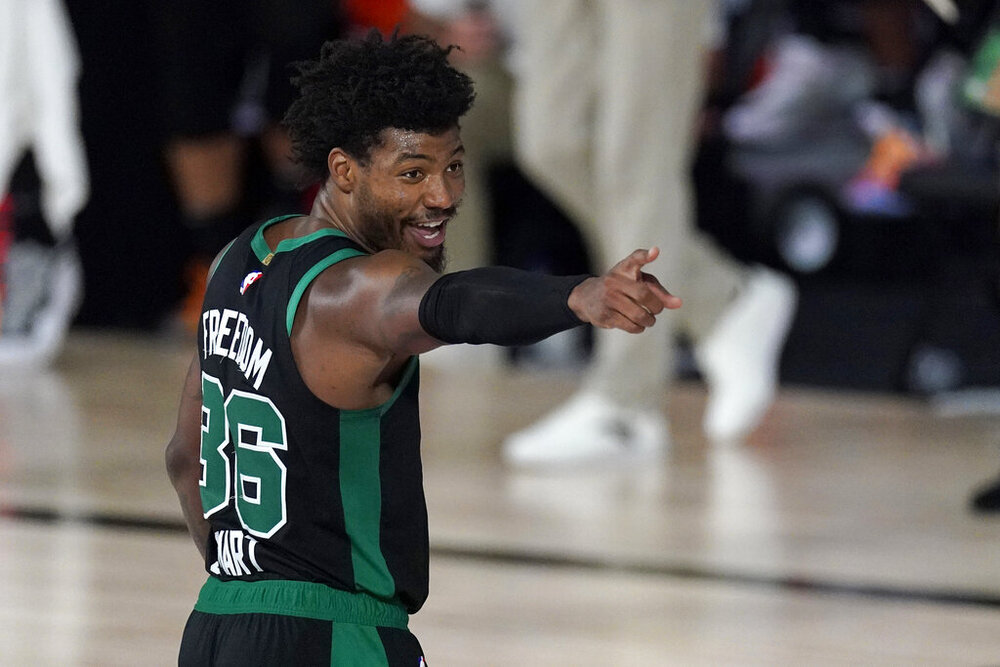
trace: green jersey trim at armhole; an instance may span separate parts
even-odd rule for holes
[[[294,319],[298,306],[305,291],[313,280],[323,271],[333,265],[345,259],[365,255],[362,251],[352,248],[343,248],[322,259],[306,272],[296,285],[288,302],[286,312],[286,334],[291,336]]]

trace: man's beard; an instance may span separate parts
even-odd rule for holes
[[[380,208],[370,189],[365,184],[359,187],[359,213],[365,244],[374,252],[389,249],[394,249],[409,252],[404,241],[403,228],[412,221],[406,220],[400,222],[384,209]],[[447,261],[444,244],[432,248],[420,248],[424,251],[417,256],[437,273],[442,273]]]
[[[422,258],[425,263],[434,271],[437,273],[443,273],[447,263],[447,253],[444,244],[443,244],[433,249],[435,253],[431,256]]]

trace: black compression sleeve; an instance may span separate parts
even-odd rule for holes
[[[448,343],[491,343],[499,345],[527,345],[582,323],[568,306],[567,300],[573,288],[590,276],[583,275],[560,277],[505,267],[485,267],[443,275],[430,286],[419,306],[419,321],[426,332],[438,340]]]

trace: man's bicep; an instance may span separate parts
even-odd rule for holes
[[[195,449],[200,446],[202,407],[202,389],[200,365],[196,355],[190,366],[184,382],[178,414],[177,425],[177,437],[186,449]]]
[[[189,368],[182,391],[176,430],[166,449],[166,465],[170,479],[178,496],[181,508],[190,533],[200,553],[204,558],[209,532],[209,526],[202,513],[200,490],[201,467],[200,460],[201,421],[202,415],[202,391],[200,365],[196,354]]]
[[[189,368],[182,390],[175,431],[167,446],[166,455],[168,471],[175,484],[181,483],[186,472],[198,460],[200,453],[201,420],[202,416],[202,392],[200,367],[196,355]]]

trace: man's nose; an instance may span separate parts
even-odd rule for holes
[[[444,209],[451,208],[461,193],[456,185],[450,182],[449,179],[439,176],[428,178],[424,198],[424,203],[427,208]]]

